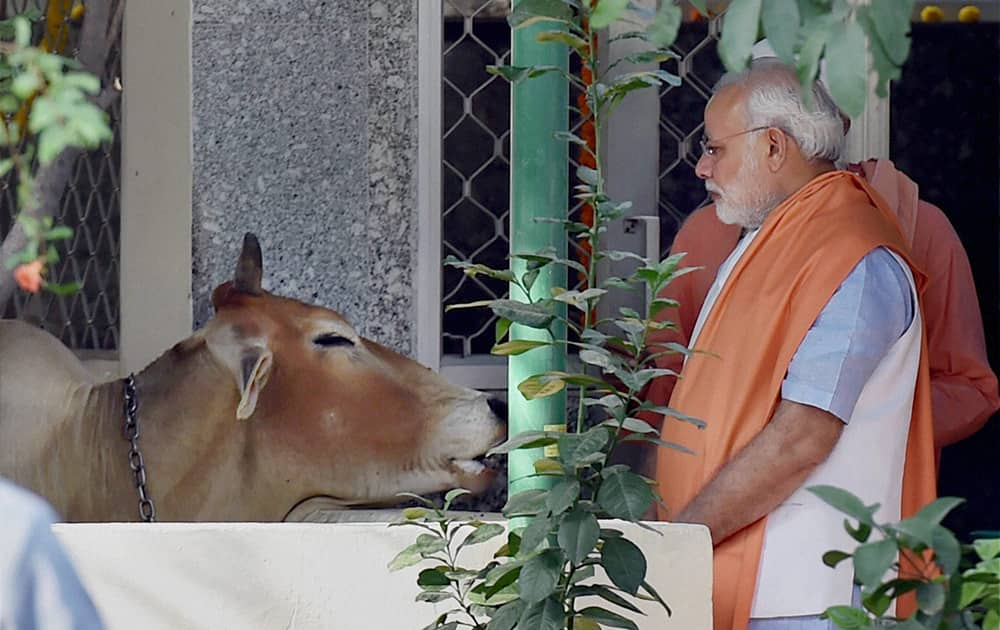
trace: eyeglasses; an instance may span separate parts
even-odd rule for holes
[[[770,128],[770,126],[760,126],[749,129],[720,138],[710,142],[703,133],[699,141],[699,145],[702,155],[707,155],[711,157],[716,156],[720,147],[714,145],[716,143],[750,133],[763,130]]]

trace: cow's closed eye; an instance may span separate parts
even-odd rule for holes
[[[313,339],[314,344],[325,348],[340,347],[353,347],[355,343],[351,340],[338,334],[329,333],[331,334],[323,334],[318,336]]]

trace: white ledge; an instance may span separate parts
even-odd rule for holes
[[[389,528],[383,523],[298,524],[209,524],[166,523],[160,524],[58,524],[52,528],[72,557],[109,630],[208,629],[416,629],[425,626],[447,607],[415,602],[417,566],[390,574],[385,565],[418,535],[416,528]],[[628,524],[613,523],[644,549],[649,565],[647,578],[674,610],[668,619],[661,607],[643,602],[639,605],[648,615],[636,620],[641,629],[711,630],[711,546],[707,529],[700,526],[651,523],[661,535]],[[462,551],[466,566],[483,566],[503,538]]]

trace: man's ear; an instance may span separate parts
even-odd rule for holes
[[[789,147],[789,138],[782,130],[775,128],[770,128],[766,130],[766,140],[768,144],[768,149],[767,160],[769,168],[772,172],[778,171],[787,158],[787,154]]]
[[[240,395],[240,399],[236,409],[236,419],[245,420],[251,417],[255,410],[261,393],[269,378],[273,363],[273,354],[267,345],[265,337],[242,338],[230,329],[226,333],[211,335],[206,339],[209,349],[214,356],[231,375]]]

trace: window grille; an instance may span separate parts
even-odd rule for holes
[[[510,30],[505,20],[510,8],[507,0],[443,0],[442,93],[442,254],[503,269],[508,265],[510,98],[509,83],[485,72],[485,65],[510,63]],[[680,87],[664,86],[660,94],[659,206],[661,238],[665,254],[685,216],[707,200],[703,184],[694,174],[704,108],[723,69],[716,53],[720,19],[684,23],[673,50],[681,57],[664,65],[684,79]],[[443,355],[465,357],[486,355],[493,344],[495,318],[487,309],[464,309],[442,313]],[[504,297],[507,285],[484,277],[471,278],[454,269],[443,269],[443,305]],[[570,185],[574,183],[577,152],[571,150]],[[570,214],[579,216],[582,209],[579,201],[570,198]],[[570,103],[577,107],[578,89],[570,86]],[[571,130],[579,134],[580,119],[570,119]],[[570,252],[580,256],[578,245],[571,240]]]

